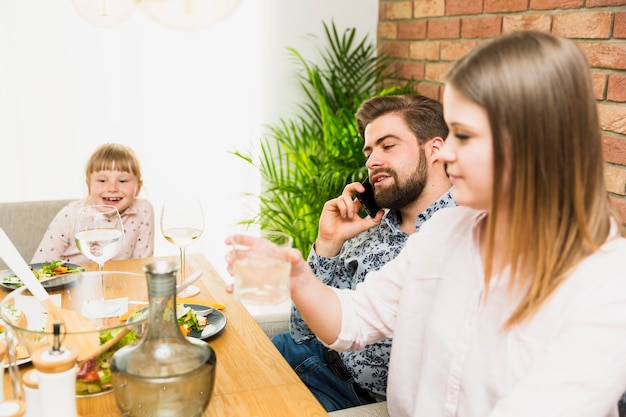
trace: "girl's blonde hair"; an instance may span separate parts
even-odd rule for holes
[[[507,329],[533,316],[578,263],[600,247],[609,235],[613,214],[606,187],[600,127],[589,66],[583,54],[573,41],[546,33],[531,31],[522,31],[503,36],[476,48],[456,63],[447,76],[447,82],[464,96],[487,110],[493,137],[494,161],[493,170],[495,179],[510,178],[510,191],[506,207],[508,214],[506,230],[497,233],[505,233],[504,262],[511,266],[511,288],[527,288],[520,303],[506,323]],[[485,282],[488,289],[493,269],[497,199],[493,198],[487,219]],[[493,196],[502,195],[502,181],[493,181]]]
[[[132,173],[137,179],[139,187],[143,182],[139,160],[133,150],[126,146],[115,143],[107,143],[96,149],[87,162],[86,167],[86,177],[88,184],[91,174],[104,170],[111,171],[116,171]]]

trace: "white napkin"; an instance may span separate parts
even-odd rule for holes
[[[28,329],[38,331],[44,330],[47,322],[47,314],[45,309],[38,299],[32,296],[19,295],[15,297],[15,305],[17,309],[22,311],[26,315],[27,325]],[[54,294],[49,296],[51,300],[56,306],[60,307],[61,303],[61,294]]]
[[[120,316],[128,311],[128,297],[121,297],[121,298],[102,300],[88,300],[83,303],[81,314],[90,319],[94,319],[114,317]],[[105,308],[101,308],[103,303]]]

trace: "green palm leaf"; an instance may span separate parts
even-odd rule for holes
[[[281,119],[278,123],[267,127],[268,134],[261,139],[257,149],[231,152],[259,170],[263,190],[260,195],[247,195],[257,200],[260,209],[253,217],[242,219],[241,224],[259,224],[261,228],[282,230],[294,237],[294,245],[306,256],[317,235],[318,219],[325,202],[339,195],[347,183],[361,180],[366,174],[365,159],[361,151],[362,141],[358,133],[354,115],[362,102],[375,95],[399,94],[411,91],[412,83],[389,90],[380,89],[383,72],[388,71],[387,58],[376,55],[375,45],[366,37],[358,41],[355,28],[349,28],[340,33],[333,22],[330,26],[324,23],[325,42],[320,49],[321,65],[308,61],[295,49],[287,47],[298,70],[299,83],[304,93],[304,102],[298,103],[299,115],[289,120]]]

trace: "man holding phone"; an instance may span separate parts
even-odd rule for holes
[[[367,158],[368,178],[361,183],[357,182],[346,185],[340,197],[327,201],[320,217],[318,235],[307,261],[321,282],[338,288],[355,288],[358,283],[363,281],[369,271],[377,270],[397,256],[410,235],[438,210],[455,204],[450,193],[451,184],[438,154],[448,133],[441,104],[434,100],[417,95],[375,97],[365,101],[356,113],[359,132],[364,141],[363,151]],[[293,306],[290,319],[290,331],[277,335],[271,340],[328,412],[386,399],[387,370],[391,346],[391,338],[377,343],[356,352],[335,352],[324,347],[305,323],[297,309]],[[368,216],[361,218],[358,214],[363,204],[367,205]]]

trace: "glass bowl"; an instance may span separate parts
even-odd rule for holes
[[[144,308],[143,314],[137,313],[128,321],[129,312],[146,305],[148,297],[146,277],[142,274],[112,271],[68,273],[61,280],[57,277],[50,279],[59,280],[57,284],[45,285],[51,300],[62,309],[63,316],[68,318],[60,329],[60,344],[68,348],[78,355],[78,365],[76,389],[76,395],[80,397],[99,395],[112,391],[110,367],[110,361],[114,352],[123,346],[139,341],[145,332],[148,318]],[[25,286],[8,293],[0,304],[0,316],[17,337],[19,344],[18,355],[20,350],[25,351],[19,361],[24,364],[37,350],[52,348],[54,341],[54,334],[43,304],[32,295]],[[104,312],[92,309],[95,304],[101,303],[103,299],[109,304],[108,311]],[[98,352],[102,345],[116,336],[120,339],[102,353]]]

